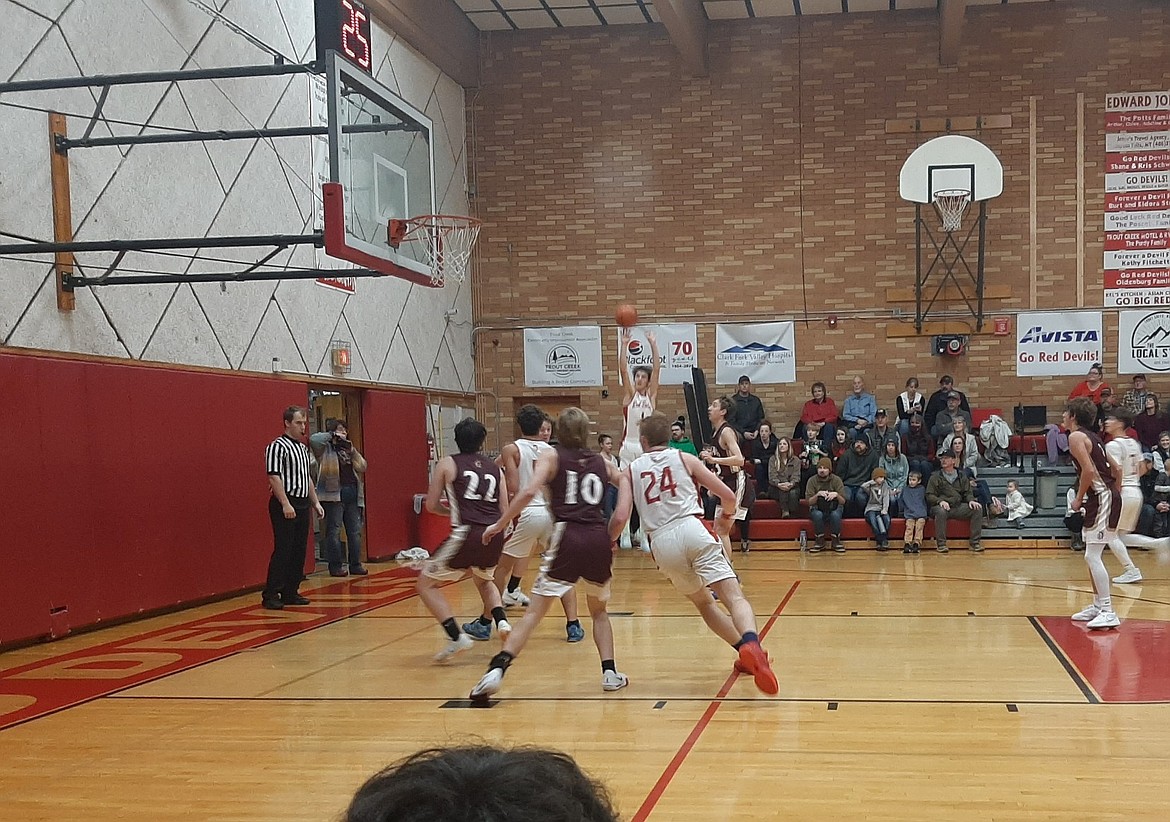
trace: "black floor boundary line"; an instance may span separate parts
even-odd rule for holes
[[[522,697],[502,698],[498,702],[535,703],[561,702],[572,703],[646,703],[652,707],[661,702],[670,703],[701,704],[715,702],[746,704],[826,704],[831,702],[843,705],[944,705],[1003,706],[1009,704],[1019,706],[1084,706],[1086,702],[1079,700],[1024,700],[1014,699],[1009,702],[1003,699],[920,699],[898,698],[883,699],[867,698],[796,698],[770,697],[766,699],[733,697],[712,698],[708,697],[674,697],[668,696],[612,698],[598,695],[593,697]],[[339,703],[343,702],[364,703],[443,703],[450,699],[434,696],[404,697],[264,697],[258,696],[234,697],[140,695],[122,693],[108,697],[120,700],[202,702]],[[1100,707],[1147,705],[1169,705],[1170,700],[1107,702],[1096,700],[1090,703]]]
[[[1060,647],[1039,622],[1038,618],[1034,616],[1028,616],[1029,621],[1053,654],[1065,669],[1069,676],[1085,696],[1087,701],[1092,704],[1101,704],[1101,701],[1086,681],[1064,653]]]

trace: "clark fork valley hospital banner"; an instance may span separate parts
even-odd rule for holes
[[[796,379],[795,334],[794,322],[789,321],[757,324],[716,325],[716,385],[735,385],[740,376],[747,375],[753,383],[768,384],[794,383]]]
[[[590,387],[603,385],[601,331],[600,326],[577,326],[556,328],[524,328],[524,351],[525,385],[529,387]]]
[[[1022,313],[1017,316],[1017,376],[1084,375],[1092,364],[1103,362],[1102,325],[1102,313],[1098,311],[1078,312]]]
[[[633,328],[630,341],[624,354],[628,372],[635,366],[650,364],[651,354],[646,332],[655,333],[659,352],[659,378],[662,385],[680,385],[691,380],[691,369],[697,366],[697,325],[691,324],[640,325]],[[616,330],[616,345],[621,346],[621,329]]]

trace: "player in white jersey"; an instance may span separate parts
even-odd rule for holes
[[[1120,492],[1122,509],[1116,535],[1108,544],[1113,554],[1123,564],[1124,572],[1111,581],[1121,584],[1140,582],[1144,578],[1130,557],[1126,546],[1143,547],[1159,544],[1159,540],[1134,534],[1144,502],[1144,497],[1140,485],[1140,478],[1148,469],[1138,442],[1127,435],[1127,429],[1133,425],[1133,415],[1129,409],[1122,407],[1108,410],[1104,423],[1104,431],[1112,438],[1105,446]]]
[[[542,553],[547,545],[554,523],[543,492],[538,492],[520,514],[506,542],[494,575],[496,586],[500,589],[504,606],[529,606],[530,600],[519,586],[533,552]],[[549,444],[552,428],[551,420],[537,405],[527,404],[519,409],[515,418],[523,437],[504,447],[497,462],[503,470],[510,488],[520,488],[529,486],[538,457],[553,447]],[[585,639],[585,632],[578,619],[576,590],[570,590],[561,600],[565,612],[567,640],[572,643]],[[482,641],[490,638],[492,615],[485,610],[478,620],[464,625],[462,630],[474,639]]]
[[[737,671],[752,674],[758,688],[764,693],[777,694],[778,683],[767,656],[760,645],[754,613],[723,550],[723,545],[704,527],[697,483],[721,499],[721,516],[730,521],[736,510],[736,494],[696,457],[669,447],[671,421],[662,413],[655,413],[640,422],[640,443],[645,453],[627,466],[634,504],[639,512],[657,567],[670,579],[675,588],[691,600],[711,630],[738,651]],[[712,598],[707,588],[714,590],[731,615],[727,615]]]
[[[629,369],[626,357],[632,340],[632,331],[628,328],[622,328],[618,357],[618,369],[619,383],[623,388],[623,414],[624,422],[623,437],[619,449],[620,463],[627,465],[642,454],[639,431],[639,423],[655,411],[659,384],[659,353],[655,333],[647,331],[645,335],[650,348],[651,357],[649,365],[639,365]],[[629,548],[634,542],[639,543],[643,551],[649,551],[649,546],[640,537],[638,513],[634,510],[628,524],[620,539],[622,547]]]
[[[1068,401],[1063,417],[1064,426],[1069,432],[1069,451],[1078,475],[1078,483],[1070,509],[1084,513],[1082,534],[1085,545],[1085,559],[1094,593],[1093,603],[1072,616],[1073,621],[1086,622],[1089,629],[1117,628],[1121,623],[1112,606],[1109,584],[1110,580],[1102,559],[1105,547],[1115,536],[1120,513],[1120,500],[1112,475],[1111,466],[1102,441],[1093,431],[1092,427],[1097,415],[1097,408],[1090,398],[1081,397]]]

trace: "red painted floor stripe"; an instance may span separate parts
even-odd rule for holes
[[[1157,620],[1124,619],[1119,629],[1091,630],[1067,617],[1038,617],[1037,620],[1103,703],[1133,703],[1170,702],[1170,622]]]
[[[721,700],[725,698],[740,675],[733,671],[682,744],[655,784],[635,815],[631,818],[631,822],[644,822],[665,792],[675,775],[722,704]],[[798,580],[791,587],[772,614],[763,629],[759,632],[761,639],[765,638],[782,611],[791,599],[800,584]]]
[[[305,591],[313,604],[274,612],[263,609],[259,603],[46,659],[0,672],[0,730],[8,727],[182,671],[317,628],[415,596],[416,571],[398,567]]]

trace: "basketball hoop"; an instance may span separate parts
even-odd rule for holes
[[[959,229],[961,225],[961,219],[970,201],[970,191],[963,189],[948,189],[935,192],[932,201],[942,221],[942,229],[947,232],[953,232]]]
[[[390,220],[388,224],[388,244],[396,250],[402,242],[412,241],[422,243],[425,264],[429,266],[432,286],[443,287],[447,275],[460,284],[466,277],[469,261],[482,224],[481,220],[466,216],[440,215],[425,215],[404,220]]]

